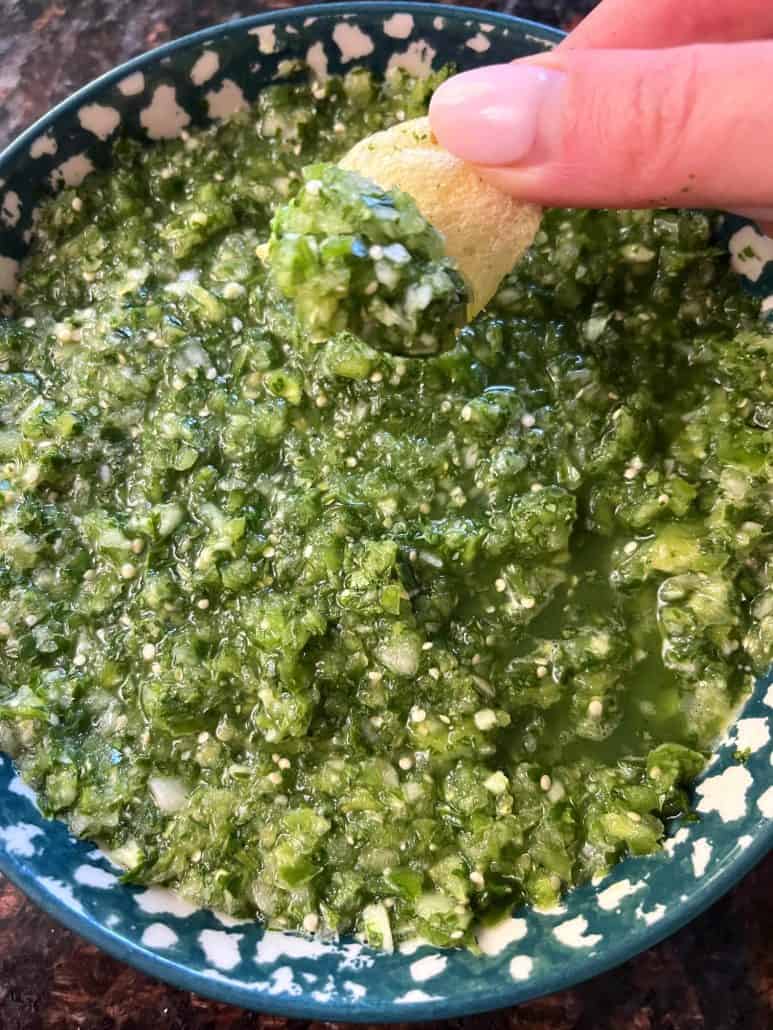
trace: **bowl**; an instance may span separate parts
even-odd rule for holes
[[[199,909],[164,889],[122,885],[117,871],[93,845],[73,838],[62,823],[43,819],[8,758],[0,757],[0,869],[50,915],[120,959],[181,988],[249,1008],[312,1019],[356,1021],[401,1021],[444,1018],[494,1009],[566,987],[615,966],[676,930],[729,889],[773,845],[773,688],[770,677],[758,685],[695,788],[698,820],[677,827],[658,856],[624,861],[600,882],[574,890],[551,912],[519,911],[481,937],[482,955],[422,947],[411,953],[379,954],[351,938],[331,944],[278,932]],[[480,10],[411,3],[334,3],[242,19],[175,41],[109,72],[63,102],[18,138],[0,157],[0,292],[12,289],[30,239],[34,205],[59,184],[76,185],[93,169],[108,163],[112,140],[121,132],[154,140],[177,135],[184,126],[222,117],[292,70],[294,58],[337,73],[364,64],[378,72],[396,64],[417,72],[451,62],[464,69],[551,48],[562,34],[536,24]],[[742,219],[727,216],[723,239],[751,289],[773,293],[773,244]],[[750,751],[745,765],[733,759],[737,750]]]

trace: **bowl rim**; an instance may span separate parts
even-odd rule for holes
[[[419,14],[480,20],[485,16],[485,23],[508,27],[517,26],[522,29],[533,29],[536,35],[557,45],[567,34],[563,30],[528,19],[488,9],[417,0],[338,0],[329,3],[322,1],[232,19],[179,37],[145,51],[92,79],[64,98],[33,122],[0,151],[0,165],[14,158],[61,117],[80,105],[94,91],[115,84],[125,77],[180,50],[240,31],[269,24],[280,24],[308,17],[316,18],[397,10]]]
[[[746,875],[773,849],[773,821],[715,875],[701,879],[688,899],[667,910],[660,921],[613,939],[599,954],[582,956],[582,975],[566,974],[563,962],[527,981],[493,982],[490,989],[465,1001],[456,996],[425,1000],[406,1006],[390,1001],[371,1004],[364,998],[355,1003],[319,1002],[309,996],[276,998],[233,981],[218,980],[141,946],[138,942],[113,930],[84,911],[79,912],[40,885],[37,877],[6,851],[0,848],[0,871],[35,904],[63,926],[145,974],[201,996],[253,1010],[295,1018],[318,1019],[357,1023],[394,1020],[405,1023],[465,1016],[505,1008],[578,985],[616,967],[671,936],[721,898]],[[330,3],[311,3],[238,18],[190,33],[144,52],[116,66],[77,89],[28,126],[0,152],[0,168],[18,156],[65,115],[102,90],[176,52],[265,25],[277,25],[312,17],[319,19],[347,15],[399,12],[472,20],[525,33],[531,30],[537,38],[557,44],[567,35],[561,30],[532,20],[482,8],[405,0],[340,0]]]

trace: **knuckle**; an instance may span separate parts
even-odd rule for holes
[[[666,172],[683,148],[685,139],[689,136],[699,97],[699,75],[696,55],[688,48],[677,63],[670,64],[661,75],[638,69],[633,79],[632,102],[632,115],[634,123],[639,128],[638,147],[642,161],[656,170]]]
[[[573,106],[574,124],[567,128],[567,133],[583,153],[585,160],[597,164],[601,160],[608,173],[616,178],[617,193],[639,203],[648,191],[656,190],[650,199],[655,202],[670,193],[676,183],[683,165],[681,158],[687,142],[694,137],[694,122],[700,101],[700,56],[695,48],[684,48],[677,59],[667,52],[661,56],[637,62],[632,53],[630,62],[621,67],[619,76],[595,76],[590,66],[577,103]]]

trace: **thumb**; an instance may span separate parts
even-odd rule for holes
[[[430,109],[431,126],[442,147],[479,167],[481,175],[497,187],[522,199],[555,206],[614,207],[695,206],[744,209],[773,208],[773,138],[766,101],[773,91],[773,42],[679,47],[661,50],[561,50],[533,59],[473,70],[450,79],[435,92]]]

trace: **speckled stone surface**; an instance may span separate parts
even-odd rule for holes
[[[529,1028],[535,1030],[766,1030],[773,1027],[773,855],[734,891],[679,934],[613,972],[577,988],[505,1012],[442,1023],[413,1024],[428,1030]],[[192,1028],[256,1027],[291,1030],[343,1027],[253,1014],[169,988],[120,964],[56,925],[0,877],[0,1030],[47,1028]],[[0,145],[75,88],[119,62],[158,43],[229,18],[287,4],[235,3],[229,0],[99,0],[48,4],[22,0],[0,0],[4,31],[0,40]],[[497,4],[478,4],[569,27],[593,6],[592,0],[507,0]]]

